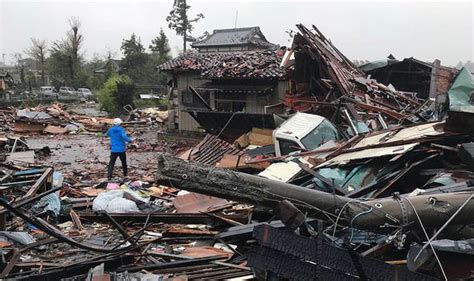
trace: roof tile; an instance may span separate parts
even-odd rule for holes
[[[215,53],[200,53],[191,51],[181,55],[157,67],[159,71],[172,71],[176,72],[195,71],[200,71],[201,75],[206,78],[273,78],[282,79],[286,77],[286,70],[279,65],[282,59],[282,55],[281,51],[262,50],[257,51],[237,52]]]

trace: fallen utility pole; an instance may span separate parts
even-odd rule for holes
[[[159,155],[157,178],[158,183],[186,190],[241,202],[273,208],[282,200],[287,199],[302,211],[307,213],[311,217],[319,218],[368,230],[380,230],[388,226],[407,226],[414,227],[419,225],[415,210],[418,214],[425,227],[439,227],[471,196],[472,192],[463,192],[436,194],[415,196],[407,198],[403,196],[367,200],[353,199],[302,187],[230,170],[204,166],[198,163],[188,162],[178,158]],[[451,223],[461,225],[474,223],[474,218],[471,214],[474,210],[474,200],[470,200],[458,214]]]

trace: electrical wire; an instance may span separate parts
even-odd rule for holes
[[[333,234],[332,236],[335,237],[336,232],[338,224],[338,222],[341,216],[344,209],[352,202],[357,201],[357,199],[352,199],[350,200],[344,204],[339,213],[337,217],[335,222]],[[333,241],[333,245],[335,243],[334,239]]]
[[[354,231],[353,224],[354,220],[363,215],[371,213],[373,210],[373,209],[371,206],[370,209],[366,211],[364,211],[358,214],[353,217],[350,223],[351,227],[351,235],[349,241],[350,243],[352,240]]]
[[[465,201],[456,211],[445,223],[442,227],[438,229],[438,231],[428,240],[431,241],[432,241],[437,238],[437,237],[447,226],[459,213],[467,204],[473,197],[474,199],[474,194],[470,194],[472,195],[465,200]],[[423,250],[427,247],[427,244],[425,244],[414,258],[415,262]]]
[[[415,207],[410,200],[406,197],[401,197],[404,199],[410,204],[416,216],[425,235],[431,248],[434,255],[438,263],[444,278],[447,281],[448,279],[445,272],[440,260],[433,246],[425,228],[421,220]]]

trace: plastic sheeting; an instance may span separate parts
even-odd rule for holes
[[[20,244],[25,245],[30,244],[36,242],[36,241],[30,234],[26,232],[0,231],[0,240],[3,241],[13,241]]]
[[[448,92],[449,100],[449,110],[452,111],[474,113],[474,77],[467,68],[463,68],[459,73]]]
[[[459,240],[439,239],[441,240],[436,240],[431,243],[435,249],[442,251],[460,253],[474,255],[474,239]]]
[[[138,200],[146,202],[150,199],[146,199],[140,196],[136,193],[132,191],[116,190],[105,192],[100,193],[93,202],[93,207],[92,205],[94,211],[105,211],[109,213],[121,213],[136,212],[140,212],[139,208],[138,208],[136,203],[123,197],[126,192],[131,195]]]
[[[36,215],[40,215],[48,212],[48,211],[52,212],[55,216],[59,216],[61,204],[60,199],[58,193],[56,192],[57,193],[52,193],[45,196],[40,199],[32,208],[32,212],[36,214]]]
[[[52,116],[44,112],[28,111],[24,109],[22,110],[18,110],[17,113],[17,117],[21,117],[29,119],[51,119],[52,117]]]

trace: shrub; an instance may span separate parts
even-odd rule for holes
[[[128,104],[133,105],[133,101],[134,91],[135,87],[133,82],[127,75],[122,75],[114,74],[104,83],[103,88],[99,91],[98,96],[98,100],[102,109],[112,114],[117,114],[123,111],[123,107]]]

